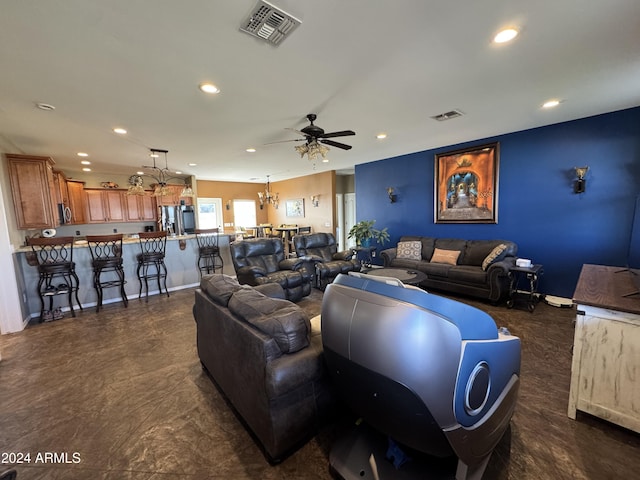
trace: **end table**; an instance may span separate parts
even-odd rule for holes
[[[537,290],[539,276],[543,274],[543,265],[536,264],[529,267],[524,267],[512,266],[509,271],[510,284],[509,291],[509,298],[507,301],[507,308],[513,308],[518,295],[523,296],[528,305],[528,311],[533,312],[538,301]],[[521,282],[529,289],[518,289]],[[526,283],[528,279],[528,286]]]

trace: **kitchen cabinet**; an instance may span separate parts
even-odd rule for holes
[[[67,202],[65,202],[65,206],[67,206],[70,214],[68,223],[75,224],[82,224],[86,223],[84,186],[84,182],[76,180],[66,180]]]
[[[86,212],[87,214],[86,223],[124,222],[125,222],[125,207],[122,196],[122,190],[106,189],[84,189],[86,204]]]
[[[17,228],[21,230],[54,228],[57,224],[57,207],[53,174],[54,159],[47,157],[12,154],[6,154],[10,182],[16,218]]]
[[[156,199],[151,194],[151,192],[146,192],[145,195],[128,195],[123,191],[123,196],[126,209],[126,221],[130,222],[149,221],[157,221]]]
[[[158,206],[173,206],[180,205],[183,200],[185,205],[193,205],[193,197],[181,197],[180,194],[184,188],[184,185],[167,185],[166,188],[170,192],[166,195],[156,197]]]

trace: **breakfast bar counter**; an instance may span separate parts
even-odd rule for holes
[[[169,291],[199,286],[200,274],[197,266],[198,256],[198,244],[195,235],[167,236],[165,260],[167,271],[167,286]],[[76,273],[79,279],[78,298],[83,308],[95,307],[97,303],[97,294],[93,284],[92,258],[86,240],[76,240],[73,249],[73,258]],[[23,246],[16,249],[14,253],[18,270],[22,277],[18,281],[26,295],[29,317],[34,318],[40,317],[40,298],[37,288],[39,276],[37,267],[29,264],[27,254],[32,251],[30,246]],[[129,300],[138,299],[140,288],[137,275],[137,256],[141,251],[139,238],[123,238],[122,257],[126,283],[125,292]],[[223,273],[231,275],[235,274],[229,250],[230,234],[219,234],[219,245],[223,263]],[[117,288],[104,289],[103,305],[123,301]],[[68,310],[68,304],[64,295],[55,300],[64,310]],[[157,283],[149,282],[149,295],[158,294]]]

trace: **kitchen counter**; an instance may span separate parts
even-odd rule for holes
[[[195,287],[200,284],[200,275],[197,267],[198,247],[195,235],[167,236],[165,260],[168,273],[167,284],[169,291]],[[94,308],[98,300],[93,284],[93,273],[91,263],[91,256],[86,240],[81,239],[74,242],[73,258],[80,283],[78,295],[83,308]],[[22,246],[15,249],[16,264],[19,271],[18,286],[25,292],[27,299],[28,315],[32,318],[40,316],[40,300],[37,292],[38,276],[37,267],[29,265],[25,254],[32,251],[30,246]],[[139,238],[123,238],[123,264],[126,283],[125,292],[130,300],[137,300],[140,286],[136,273],[137,263],[136,257],[140,252]],[[230,234],[219,234],[219,244],[224,264],[223,273],[230,275],[235,275],[229,248]],[[103,305],[121,301],[117,287],[104,290]],[[55,306],[62,306],[64,311],[68,307],[65,296],[58,296]],[[150,282],[148,295],[156,295],[158,291],[155,282]],[[185,249],[180,249],[183,242]]]

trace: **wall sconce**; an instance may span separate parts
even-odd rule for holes
[[[264,200],[265,202],[264,193],[262,192],[258,192],[257,194],[259,198],[259,206],[261,210],[264,208]]]
[[[586,183],[585,176],[589,169],[588,165],[583,167],[574,167],[577,178],[574,183],[574,193],[584,193],[586,189]]]
[[[317,195],[313,195],[309,198],[311,198],[311,202],[314,208],[319,206],[319,199],[320,195],[319,194]]]
[[[386,189],[390,202],[391,203],[395,203],[397,199],[397,195],[393,193],[395,191],[393,187],[387,187]]]
[[[227,200],[226,205],[226,210],[230,210],[231,208],[231,201],[229,200]]]

